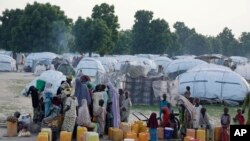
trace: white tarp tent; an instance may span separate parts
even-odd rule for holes
[[[155,62],[153,60],[141,57],[138,57],[135,61],[138,63],[136,64],[140,64],[146,66],[147,71],[148,73],[151,69],[156,70],[157,70],[157,66]]]
[[[169,63],[173,61],[173,60],[169,58],[164,56],[159,56],[161,57],[157,57],[153,59],[156,65],[159,66],[160,65],[164,67],[162,68],[166,68]]]
[[[230,59],[231,59],[233,63],[238,65],[239,64],[245,64],[249,62],[248,58],[239,56],[231,56]]]
[[[13,58],[9,56],[4,54],[0,54],[0,71],[16,71],[17,70],[16,67],[16,62]]]
[[[249,92],[249,85],[243,77],[242,77],[238,74],[228,69],[224,69],[221,67],[214,65],[210,65],[207,67],[205,66],[192,69],[184,73],[177,77],[177,78],[179,82],[179,93],[183,95],[186,89],[186,86],[190,86],[191,90],[191,97],[198,97],[202,99],[212,99],[229,100],[233,100],[242,101],[245,97],[246,93]]]
[[[38,53],[32,53],[27,56],[25,62],[25,67],[29,66],[32,67],[33,65],[33,61],[49,60],[51,62],[54,58],[58,57],[58,55],[54,53],[48,52],[42,52]]]
[[[106,72],[113,72],[115,69],[115,65],[119,62],[113,57],[97,57],[99,58],[95,58],[100,61],[104,68]]]
[[[52,84],[52,93],[55,94],[56,94],[57,90],[60,86],[62,81],[65,81],[66,80],[66,76],[62,73],[58,71],[53,70],[49,70],[44,72],[39,76],[37,77],[31,82],[29,84],[24,87],[26,88],[22,91],[22,95],[23,94],[28,91],[29,87],[33,85],[36,86],[36,81],[38,80],[42,80],[44,81]]]
[[[204,64],[208,64],[206,62],[198,59],[176,59],[178,60],[174,60],[168,64],[166,68],[164,69],[165,73],[169,74],[170,73],[181,72],[186,71],[190,69],[195,67],[196,66]]]
[[[250,63],[246,63],[248,64],[237,65],[236,69],[234,71],[239,74],[247,80],[249,81],[250,79]]]
[[[87,75],[92,79],[90,80],[96,83],[96,84],[101,83],[104,81],[106,72],[103,66],[99,60],[92,58],[83,58],[79,63],[76,68],[76,72],[77,76],[83,75],[81,74]]]

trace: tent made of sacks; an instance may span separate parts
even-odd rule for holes
[[[249,85],[243,77],[227,68],[225,68],[221,66],[213,65],[204,66],[199,66],[190,70],[185,73],[184,73],[177,77],[177,78],[179,82],[179,93],[183,95],[186,89],[186,86],[190,86],[191,90],[191,97],[198,97],[202,99],[210,99],[227,100],[242,101],[244,98],[247,92],[249,92]]]

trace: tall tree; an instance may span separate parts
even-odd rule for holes
[[[211,48],[210,53],[220,54],[223,54],[222,45],[221,41],[217,38],[215,37],[210,36],[210,37],[207,38],[207,39],[209,43],[210,48],[210,50]]]
[[[182,50],[182,53],[191,53],[187,46],[187,39],[194,34],[196,34],[195,29],[190,29],[182,22],[176,22],[174,25],[175,31],[176,36],[177,34],[178,41]]]
[[[230,29],[226,27],[225,27],[221,33],[218,33],[220,34],[216,37],[221,41],[222,44],[223,54],[230,56],[230,55],[234,55],[239,54],[239,48],[237,48],[238,44],[238,41],[235,39],[231,29]]]
[[[133,35],[133,42],[132,49],[134,53],[148,53],[150,49],[150,44],[149,46],[150,38],[150,34],[149,36],[150,30],[150,24],[153,18],[153,12],[150,11],[140,10],[136,12],[134,18],[135,16],[135,23],[134,23],[132,31]]]
[[[93,8],[92,13],[92,18],[95,19],[102,19],[111,32],[111,39],[108,43],[108,46],[112,49],[116,46],[118,39],[118,28],[119,30],[118,16],[115,15],[115,9],[113,5],[109,5],[106,3],[102,3],[101,5],[97,5]]]
[[[165,20],[161,19],[155,19],[157,20],[152,20],[150,24],[149,41],[150,39],[149,46],[150,46],[148,52],[148,53],[159,54],[167,53],[167,49],[170,47],[171,43],[171,32],[168,24]]]
[[[131,53],[132,41],[133,41],[132,36],[132,31],[130,30],[124,30],[123,32],[123,30],[119,32],[118,40],[116,48],[112,51],[114,55],[115,54],[129,54]]]
[[[111,48],[112,49],[109,45],[109,43],[111,39],[112,38],[110,29],[107,26],[105,22],[101,19],[95,19],[87,18],[85,22],[82,18],[78,18],[75,25],[73,29],[73,33],[75,37],[76,45],[76,49],[81,53],[85,52],[89,52],[89,56],[91,57],[93,52],[97,52],[98,53],[102,56],[107,53],[111,52]]]
[[[186,40],[185,43],[185,47],[186,47],[188,51],[187,53],[196,55],[200,55],[209,53],[211,49],[210,48],[209,43],[205,36],[195,33],[191,34]]]
[[[68,48],[67,47],[66,43],[68,43],[69,37],[70,28],[72,20],[67,18],[58,6],[53,6],[48,3],[46,4],[42,4],[35,2],[33,5],[27,4],[23,12],[21,11],[18,17],[14,16],[7,18],[10,19],[15,19],[17,25],[10,28],[12,29],[7,32],[11,35],[11,39],[2,37],[7,40],[6,43],[13,50],[24,52],[48,51],[59,53],[64,49]],[[6,21],[1,20],[3,24]],[[4,14],[3,18],[6,15]]]
[[[243,55],[248,56],[249,58],[250,54],[250,32],[243,32],[240,37],[239,39],[240,43],[240,46],[242,50],[244,53]]]
[[[20,20],[23,14],[23,10],[19,9],[11,10],[6,9],[2,14],[2,16],[0,16],[0,20],[2,24],[1,23],[0,37],[1,35],[0,42],[0,48],[13,51],[18,51],[18,48],[14,48],[13,43],[13,35],[17,30],[21,28],[20,25]]]

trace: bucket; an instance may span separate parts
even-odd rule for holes
[[[45,84],[46,82],[42,80],[37,80],[36,83],[36,88],[39,89],[37,90],[41,92],[41,90],[42,92],[45,86]]]
[[[171,139],[173,137],[173,133],[174,129],[172,128],[165,127],[164,132],[164,138],[167,139]]]

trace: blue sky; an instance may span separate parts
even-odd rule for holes
[[[250,32],[250,0],[36,0],[38,2],[43,3],[50,2],[51,4],[60,6],[62,10],[64,10],[66,15],[74,20],[74,21],[80,16],[84,18],[91,16],[92,9],[96,4],[100,4],[104,2],[115,5],[115,11],[118,16],[121,29],[130,29],[134,23],[134,15],[136,11],[141,9],[153,11],[154,13],[154,18],[160,18],[164,19],[168,22],[170,26],[172,31],[173,31],[172,25],[177,21],[185,22],[186,25],[191,28],[195,28],[197,32],[206,35],[216,35],[223,30],[224,26],[230,28],[237,38],[243,32]],[[32,4],[35,0],[0,0],[0,10],[1,14],[6,9],[14,9],[19,8],[23,9],[28,2]]]

